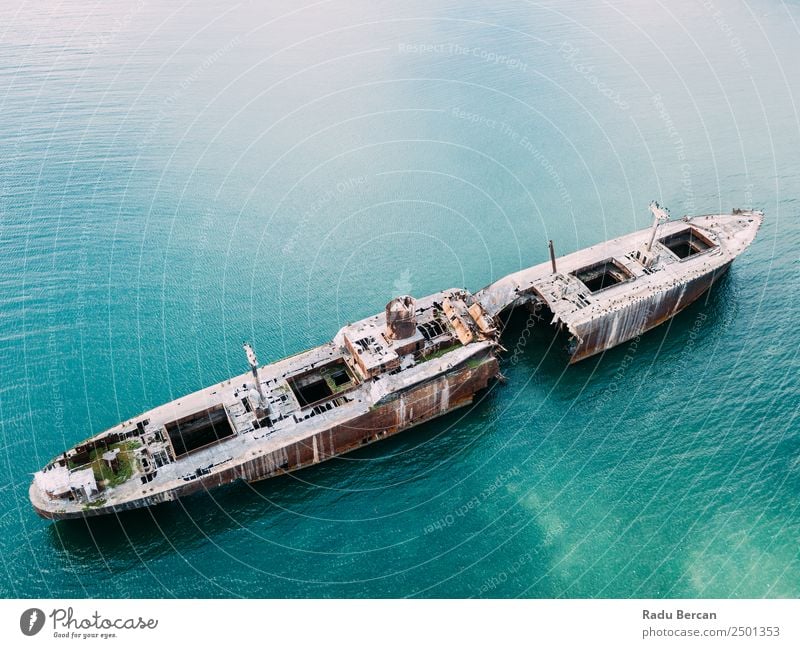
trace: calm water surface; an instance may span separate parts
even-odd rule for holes
[[[800,595],[800,426],[798,422],[800,119],[797,106],[800,6],[779,0],[704,2],[381,2],[160,3],[141,0],[63,1],[4,3],[0,25],[0,595],[71,597],[783,597]],[[513,319],[505,339],[507,384],[492,387],[474,406],[365,450],[283,479],[232,487],[158,508],[95,521],[51,524],[35,516],[26,497],[32,473],[65,447],[149,408],[247,369],[239,343],[249,338],[264,363],[326,341],[345,323],[373,314],[398,292],[422,295],[447,287],[479,288],[507,273],[546,260],[549,237],[562,254],[646,226],[652,198],[669,206],[675,216],[757,206],[768,216],[757,241],[709,296],[640,341],[570,368],[550,332]]]

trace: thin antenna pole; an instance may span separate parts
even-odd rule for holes
[[[556,259],[555,254],[553,241],[549,239],[548,244],[552,269],[553,274],[557,273]]]

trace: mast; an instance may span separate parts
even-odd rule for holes
[[[660,206],[656,201],[650,202],[649,209],[654,217],[651,236],[648,244],[646,250],[648,254],[650,253],[660,224],[668,221],[670,217],[668,211]]]
[[[635,254],[636,258],[643,264],[645,268],[649,268],[656,258],[651,254],[653,245],[660,225],[668,221],[670,217],[667,209],[661,207],[656,201],[652,201],[649,206],[649,209],[653,215],[653,220],[650,238],[647,244],[638,250]]]
[[[243,348],[247,357],[255,383],[257,389],[261,400],[262,405],[267,401],[264,393],[263,388],[258,376],[258,363],[256,355],[252,347],[248,342],[243,342]]]

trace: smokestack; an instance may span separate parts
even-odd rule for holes
[[[555,254],[553,241],[549,239],[548,244],[552,269],[553,274],[557,273],[556,259]]]

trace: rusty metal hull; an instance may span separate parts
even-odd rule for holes
[[[570,363],[575,363],[621,344],[636,337],[668,320],[695,301],[704,293],[729,269],[731,261],[724,265],[685,283],[674,286],[632,303],[607,315],[599,317],[577,327],[576,338],[580,340],[570,359]]]
[[[210,490],[239,480],[254,482],[286,474],[347,453],[392,436],[472,403],[476,393],[485,388],[499,375],[499,364],[494,354],[490,353],[480,359],[474,359],[411,389],[395,392],[381,404],[343,424],[323,430],[304,440],[288,444],[276,451],[250,459],[239,464],[171,490],[109,506],[85,509],[81,511],[55,512],[32,504],[39,515],[51,520],[80,519],[151,506],[175,500],[198,492]]]
[[[330,342],[259,368],[250,347],[251,372],[186,395],[126,421],[57,456],[35,475],[28,495],[40,516],[52,519],[83,518],[154,505],[241,480],[253,482],[305,468],[388,437],[472,402],[474,395],[500,373],[495,355],[501,348],[496,318],[505,310],[526,303],[550,313],[552,325],[571,334],[571,364],[592,356],[632,339],[674,316],[706,292],[753,240],[763,220],[762,212],[736,209],[730,214],[705,215],[662,223],[662,209],[651,205],[657,217],[652,228],[629,234],[508,275],[472,295],[461,289],[451,289],[414,300],[408,296],[390,302],[386,311],[343,327]],[[99,460],[115,461],[114,451],[125,457],[129,470],[117,480],[105,476]]]
[[[659,218],[650,229],[642,230],[560,257],[556,263],[543,263],[501,278],[474,295],[489,315],[496,316],[511,308],[525,304],[543,308],[549,315],[553,326],[570,334],[570,362],[575,363],[623,343],[666,321],[694,301],[725,273],[731,264],[753,241],[763,221],[763,212],[738,209],[729,214],[706,215],[665,222]]]

